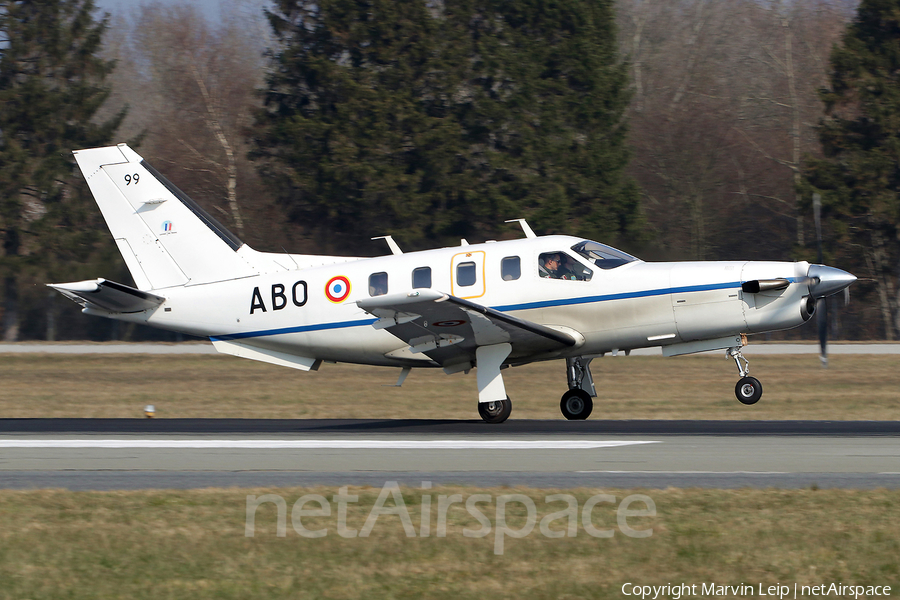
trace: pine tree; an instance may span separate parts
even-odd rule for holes
[[[808,201],[816,191],[821,195],[823,208],[840,251],[836,258],[852,268],[871,277],[882,308],[883,326],[887,339],[893,339],[900,328],[900,299],[897,295],[900,272],[900,129],[900,0],[861,0],[856,18],[848,27],[840,46],[834,48],[831,57],[830,89],[821,91],[827,114],[818,131],[825,157],[807,161],[803,191]]]
[[[458,236],[482,239],[499,235],[505,218],[529,217],[538,230],[577,233],[616,242],[618,236],[638,237],[642,228],[637,186],[623,172],[628,159],[623,114],[628,100],[626,71],[617,58],[612,1],[549,0],[427,3],[423,0],[333,0],[301,2],[282,0],[268,16],[281,48],[271,56],[273,68],[266,92],[266,108],[257,119],[255,155],[262,173],[297,222],[308,226],[325,246],[356,245],[368,235],[390,233],[412,248],[432,246]]]
[[[80,190],[72,188],[74,162],[69,155],[73,149],[107,144],[125,112],[101,120],[98,111],[110,92],[103,82],[114,66],[98,56],[107,20],[95,21],[93,0],[47,0],[40,2],[0,1],[0,225],[3,237],[2,269],[4,301],[4,338],[9,341],[18,338],[21,278],[27,273],[72,274],[94,250],[97,233],[105,233],[87,210]]]

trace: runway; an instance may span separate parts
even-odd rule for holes
[[[191,419],[177,420],[97,419],[4,419],[0,421],[0,487],[10,489],[57,487],[78,490],[221,487],[261,487],[361,485],[381,486],[388,480],[419,487],[422,483],[553,488],[778,487],[900,488],[900,422],[766,421],[617,421],[511,420],[497,427],[477,421],[437,420],[273,420]]]

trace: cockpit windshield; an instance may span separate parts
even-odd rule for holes
[[[635,257],[606,245],[587,240],[572,246],[572,250],[576,252],[600,268],[606,270],[615,268],[627,263],[639,260]]]

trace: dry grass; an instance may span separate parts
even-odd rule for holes
[[[304,493],[319,493],[330,500],[336,489],[226,490],[120,492],[0,491],[0,598],[266,598],[622,598],[621,585],[714,582],[725,584],[829,584],[891,585],[896,596],[900,579],[900,492],[829,490],[685,490],[645,491],[656,503],[657,516],[629,520],[637,528],[654,530],[651,538],[633,539],[616,532],[610,540],[588,537],[580,524],[576,537],[549,539],[536,532],[522,539],[506,539],[504,555],[493,554],[494,534],[481,538],[463,537],[462,528],[478,529],[479,525],[463,507],[450,512],[446,538],[434,537],[437,495],[525,493],[535,500],[539,518],[564,506],[544,502],[550,490],[432,488],[432,537],[407,538],[396,516],[380,516],[369,538],[344,539],[335,533],[336,516],[303,519],[308,528],[328,527],[325,538],[305,539],[293,531],[289,515],[286,538],[275,536],[275,508],[270,504],[258,509],[255,537],[244,536],[246,494],[278,493],[286,499],[288,509]],[[347,524],[361,529],[379,490],[370,488],[350,488],[360,501],[350,505]],[[404,488],[404,499],[418,531],[423,490]],[[615,527],[614,508],[600,504],[594,513],[598,527]],[[596,490],[571,490],[581,506]],[[621,500],[631,491],[603,490]],[[492,505],[480,505],[492,519]],[[522,520],[508,519],[511,527],[519,527]],[[565,521],[557,521],[552,529],[563,529]]]
[[[317,372],[306,373],[226,356],[82,355],[21,354],[0,356],[0,417],[140,417],[145,404],[155,404],[159,418],[194,417],[319,418],[477,418],[474,374],[445,376],[440,370],[419,370],[411,374],[402,388],[384,387],[395,382],[400,369],[326,364]],[[610,357],[594,360],[593,369],[599,393],[592,418],[629,419],[772,419],[893,420],[900,417],[900,356],[833,355],[829,369],[823,371],[816,356],[754,356],[752,373],[762,381],[766,393],[756,406],[742,407],[732,395],[737,376],[733,363],[719,356],[676,357]],[[558,399],[566,387],[563,362],[555,361],[504,370],[504,378],[514,403],[513,418],[559,418]]]

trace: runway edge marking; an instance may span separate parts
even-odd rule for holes
[[[658,441],[629,440],[625,441],[555,440],[341,440],[337,439],[329,440],[161,440],[135,439],[72,439],[64,440],[42,439],[0,439],[0,448],[38,448],[85,449],[94,448],[117,449],[139,448],[152,449],[423,449],[451,450],[455,449],[534,450],[550,449],[569,450],[611,448],[635,445],[662,443]]]

